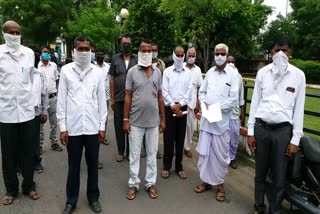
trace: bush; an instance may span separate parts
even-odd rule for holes
[[[304,71],[306,78],[307,83],[320,84],[320,63],[316,61],[312,61],[308,60],[306,61],[298,59],[294,59],[290,60],[290,62],[291,64],[297,67],[303,71]]]

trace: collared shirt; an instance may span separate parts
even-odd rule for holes
[[[258,71],[254,88],[250,110],[250,113],[248,123],[248,135],[253,137],[254,133],[255,118],[259,118],[268,123],[276,124],[277,123],[288,122],[292,124],[293,128],[293,134],[290,144],[299,145],[300,138],[303,136],[303,122],[304,114],[305,94],[306,80],[303,71],[290,64],[289,64],[286,72],[276,87],[274,86],[273,81],[274,75],[272,69],[272,64],[269,64]]]
[[[226,66],[223,71],[219,71],[214,67],[210,69],[207,73],[202,85],[201,86],[199,92],[199,99],[201,102],[205,102],[209,105],[219,103],[220,105],[222,116],[222,121],[210,123],[206,118],[202,117],[201,118],[200,130],[217,135],[222,135],[225,131],[229,129],[229,122],[231,115],[232,110],[235,106],[237,102],[239,90],[238,82],[239,83],[236,73],[230,66]]]
[[[0,123],[18,123],[25,122],[31,120],[35,117],[34,106],[34,102],[32,98],[32,90],[34,59],[34,54],[32,50],[24,46],[20,46],[21,55],[17,57],[18,59],[17,61],[8,51],[7,44],[2,44],[0,47]]]
[[[48,114],[47,110],[49,107],[49,99],[48,94],[47,83],[44,74],[43,74],[36,69],[34,69],[34,79],[32,88],[32,92],[34,100],[35,114],[35,116],[39,116],[41,114],[49,115]]]
[[[116,102],[123,102],[125,97],[125,87],[127,71],[132,67],[137,64],[138,64],[138,57],[136,54],[132,54],[129,62],[127,67],[123,57],[122,53],[120,53],[113,56],[112,59],[110,67],[109,72],[110,75],[115,77],[114,88],[115,103]]]
[[[233,108],[231,116],[231,119],[239,119],[240,113],[240,107],[244,105],[245,104],[244,95],[244,89],[242,77],[240,73],[238,73],[238,70],[236,70],[237,74],[239,88],[239,92],[237,102],[235,107]]]
[[[110,100],[110,82],[109,73],[110,65],[104,62],[103,63],[103,64],[100,68],[100,65],[96,64],[97,67],[103,72],[103,76],[105,85],[105,88],[106,100]]]
[[[57,66],[54,62],[49,61],[47,65],[44,65],[42,61],[41,60],[38,65],[38,70],[45,75],[47,82],[48,86],[48,90],[49,94],[56,93],[57,91],[56,81],[59,79],[59,75],[58,71]]]
[[[172,106],[176,103],[180,103],[181,107],[186,105],[190,102],[191,98],[192,86],[192,75],[190,71],[183,69],[181,70],[183,71],[177,71],[174,66],[175,65],[172,65],[164,70],[163,77],[163,84],[162,89],[164,102],[166,106]]]
[[[94,65],[90,63],[83,71],[73,62],[63,66],[61,71],[57,103],[57,117],[61,132],[68,131],[69,136],[89,135],[98,134],[99,131],[104,131],[106,118],[108,113],[106,104],[104,80],[101,71]]]
[[[190,70],[187,66],[187,63],[184,63],[184,69],[191,71],[192,75],[192,82],[193,88],[192,86],[191,100],[188,104],[188,105],[191,109],[195,109],[197,100],[198,88],[200,88],[201,85],[203,81],[201,69],[196,65],[194,64],[192,68]]]

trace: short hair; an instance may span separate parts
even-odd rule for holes
[[[177,45],[174,49],[174,53],[176,53],[177,48],[182,48],[183,50],[184,51],[185,51],[182,45]]]
[[[41,53],[44,48],[45,48],[49,50],[51,53],[51,49],[50,46],[46,45],[45,45],[41,46],[40,52],[41,50]]]
[[[96,45],[92,42],[90,42],[90,48],[94,48],[92,49],[96,50]]]
[[[104,49],[100,48],[97,48],[96,50],[96,54],[97,52],[101,52],[105,54],[106,53]]]
[[[87,42],[85,41],[89,42],[90,45],[90,41],[89,38],[83,35],[80,35],[76,37],[74,41],[74,47],[78,46],[77,45],[77,42]]]
[[[141,48],[142,43],[150,44],[151,46],[151,41],[147,39],[143,39],[140,44],[139,47],[140,50]]]
[[[131,40],[131,36],[128,34],[126,33],[121,36],[121,40],[124,38],[130,38]]]
[[[12,24],[17,25],[18,25],[20,29],[20,26],[18,23],[12,20],[9,20],[5,22],[2,27],[2,31],[6,33],[8,25]]]
[[[218,44],[215,46],[215,53],[217,49],[224,49],[226,51],[227,55],[229,50],[228,46],[222,43]]]
[[[189,52],[194,52],[196,56],[196,49],[193,47],[189,48],[187,51],[187,56]]]
[[[286,36],[283,36],[279,37],[274,40],[272,48],[274,48],[276,45],[281,46],[287,45],[290,49],[291,47],[291,40]]]
[[[158,48],[158,44],[154,43],[151,43],[151,46],[157,46]]]

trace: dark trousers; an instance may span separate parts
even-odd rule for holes
[[[269,128],[265,126],[257,119],[254,130],[256,142],[256,146],[255,157],[256,161],[255,192],[255,209],[260,213],[264,213],[265,211],[264,197],[267,190],[266,185],[266,179],[269,168],[271,171],[272,186],[270,189],[270,194],[269,202],[270,206],[269,209],[271,214],[280,213],[280,210],[285,191],[285,185],[288,163],[288,157],[284,154],[286,154],[287,148],[292,136],[292,126],[290,125],[280,128]]]
[[[68,174],[66,190],[67,194],[67,203],[75,207],[79,196],[80,180],[80,170],[81,160],[84,147],[85,149],[85,155],[87,166],[88,171],[87,184],[87,198],[90,203],[98,201],[100,194],[98,186],[98,168],[97,168],[99,156],[99,146],[98,135],[81,135],[79,136],[69,136],[68,140],[69,142],[67,146],[68,156],[68,163],[69,167]]]
[[[164,165],[163,169],[166,170],[170,170],[172,166],[173,155],[174,151],[174,146],[175,148],[175,168],[176,172],[183,170],[182,161],[183,157],[184,139],[185,139],[186,127],[187,120],[185,115],[181,118],[177,117],[173,117],[173,112],[170,107],[166,106],[165,108],[166,124],[166,128],[163,135],[164,139],[164,146],[163,165]],[[181,111],[185,111],[187,108],[187,106],[183,106]]]
[[[28,194],[31,191],[35,191],[36,186],[33,180],[34,174],[34,162],[35,140],[35,120],[33,119],[27,122],[19,123],[1,123],[1,141],[2,163],[3,176],[7,192],[6,195],[11,196],[17,196],[19,189],[19,181],[16,174],[18,165],[19,165],[23,177],[22,186],[22,190],[24,194]]]
[[[40,150],[40,127],[41,123],[40,119],[40,115],[35,117],[35,151],[34,156],[35,154],[35,162],[37,163],[41,163],[42,157],[41,159]]]
[[[115,102],[114,109],[114,124],[116,137],[118,150],[118,154],[120,155],[124,155],[125,149],[126,147],[126,156],[129,156],[129,142],[128,138],[123,131],[123,116],[124,106],[124,102]]]

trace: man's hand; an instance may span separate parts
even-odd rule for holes
[[[114,101],[111,101],[111,108],[113,112],[114,110]]]
[[[68,144],[68,132],[66,131],[62,132],[60,134],[60,140],[63,145],[67,146]]]
[[[40,121],[42,124],[46,123],[47,119],[47,115],[43,114],[40,116]]]
[[[247,143],[252,153],[253,151],[254,153],[254,151],[256,148],[256,144],[255,137],[253,136],[248,136],[248,138]]]
[[[177,117],[183,117],[183,112],[182,111],[178,111],[176,114]]]
[[[298,146],[293,144],[289,144],[288,146],[286,155],[289,157],[291,157],[296,153],[299,151],[299,147]]]
[[[159,132],[162,133],[163,133],[166,127],[165,122],[165,121],[166,120],[162,119],[160,121],[160,128]]]
[[[129,134],[131,130],[130,127],[129,120],[124,120],[123,123],[123,131],[126,133],[124,134]]]
[[[178,102],[178,104],[176,104],[171,107],[172,111],[176,114],[180,111],[181,106]]]
[[[105,131],[99,131],[99,143],[103,143],[105,139],[106,133]]]

